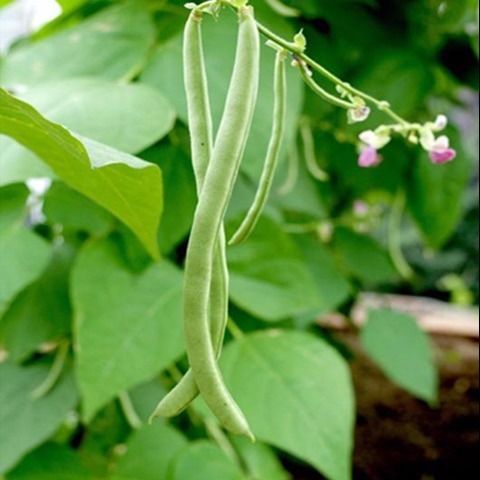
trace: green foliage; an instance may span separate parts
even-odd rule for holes
[[[316,283],[314,275],[309,269],[302,255],[291,238],[283,232],[280,226],[271,220],[264,217],[259,222],[249,241],[242,245],[232,247],[229,252],[229,263],[231,270],[231,299],[244,310],[261,319],[269,321],[278,321],[293,316],[313,311],[320,312],[335,306],[329,297],[325,296],[320,286]],[[336,276],[335,271],[330,279],[335,282]]]
[[[82,79],[51,82],[35,87],[27,91],[22,98],[50,120],[65,126],[76,133],[128,153],[137,153],[164,137],[173,127],[175,114],[171,106],[163,96],[154,90],[142,85],[122,85],[101,79]],[[2,184],[12,181],[22,181],[30,177],[32,168],[42,176],[52,176],[52,172],[39,165],[40,161],[35,159],[34,155],[10,140],[2,139],[0,146],[3,152],[1,161],[2,169],[6,172],[2,176]]]
[[[28,190],[22,186],[15,185],[4,189],[0,189],[0,250],[9,254],[2,254],[0,258],[0,270],[2,274],[2,281],[0,285],[0,315],[4,312],[12,299],[26,286],[40,276],[42,272],[48,263],[51,252],[49,244],[28,229],[24,224],[26,211],[25,206]]]
[[[375,310],[370,313],[368,321],[361,334],[362,343],[366,351],[392,380],[413,394],[429,402],[434,403],[437,397],[437,373],[435,368],[432,349],[427,336],[419,327],[415,319],[408,315],[389,310]]]
[[[180,272],[173,266],[165,261],[151,267],[139,275],[131,274],[117,253],[115,244],[107,241],[93,242],[84,248],[77,259],[72,275],[72,296],[75,312],[75,320],[78,382],[81,395],[84,401],[84,417],[88,419],[110,400],[122,391],[152,377],[177,359],[182,352],[181,318],[181,292],[182,278]]]
[[[423,158],[417,158],[413,166],[412,180],[408,188],[408,200],[409,208],[424,237],[430,246],[437,249],[443,246],[451,236],[463,215],[465,186],[471,175],[472,163],[462,150],[457,160],[441,169],[436,169]]]
[[[63,181],[107,209],[134,230],[154,258],[159,255],[156,240],[156,233],[162,209],[161,173],[158,168],[129,155],[110,148],[102,144],[86,139],[79,140],[61,126],[47,120],[29,105],[11,96],[5,90],[0,90],[0,132],[13,138],[40,157]]]
[[[31,453],[27,455],[21,465],[8,474],[8,480],[51,480],[53,477],[56,480],[88,480],[93,479],[91,473],[82,463],[79,457],[68,447],[52,443],[47,443]]]
[[[17,49],[4,60],[0,74],[0,84],[12,87],[19,85],[34,86],[46,81],[85,76],[98,77],[115,80],[131,78],[138,71],[154,40],[155,31],[151,17],[138,1],[123,2],[102,11],[83,22],[61,31],[40,41],[27,44]]]
[[[376,285],[384,283],[395,282],[398,278],[398,274],[395,270],[387,253],[375,240],[368,236],[359,234],[351,230],[345,228],[341,228],[336,231],[334,241],[335,249],[342,265],[350,274],[368,285]]]
[[[227,480],[241,480],[245,479],[240,469],[233,463],[229,459],[219,447],[212,443],[205,441],[199,441],[193,443],[179,455],[173,464],[168,480],[186,480],[191,478],[195,478],[199,480],[208,480],[214,478],[221,478]]]
[[[0,433],[0,449],[2,453],[0,460],[0,473],[4,473],[14,466],[25,454],[49,438],[65,420],[68,413],[74,408],[77,398],[73,378],[70,373],[66,373],[51,393],[44,398],[36,399],[32,397],[32,390],[40,384],[49,371],[43,364],[29,367],[19,367],[9,362],[5,362],[0,365],[0,418],[2,426]]]
[[[432,294],[442,275],[455,272],[466,290],[479,291],[470,266],[478,251],[475,238],[477,204],[468,188],[474,153],[461,127],[467,106],[460,105],[455,92],[476,87],[476,66],[464,62],[478,54],[476,0],[414,2],[363,0],[281,0],[286,6],[300,11],[299,18],[288,18],[293,10],[272,8],[266,0],[251,0],[260,21],[289,41],[304,27],[308,54],[352,84],[389,101],[407,120],[432,121],[438,112],[454,113],[448,134],[460,157],[449,165],[435,166],[415,148],[396,140],[382,151],[384,162],[376,169],[360,169],[357,164],[358,132],[387,121],[377,110],[366,123],[347,127],[346,116],[306,91],[295,68],[288,68],[288,122],[281,163],[266,211],[247,243],[228,249],[232,305],[242,334],[233,326],[220,364],[226,381],[260,441],[255,444],[225,435],[197,403],[178,419],[146,425],[150,413],[185,366],[181,302],[185,248],[198,198],[190,156],[182,65],[182,28],[187,15],[183,0],[58,0],[65,13],[38,33],[15,44],[0,63],[0,196],[0,474],[8,480],[211,480],[286,480],[293,478],[280,461],[293,456],[332,480],[351,479],[355,396],[343,350],[314,334],[317,316],[339,310],[346,315],[358,290],[379,289]],[[365,351],[394,383],[431,404],[437,400],[437,375],[429,341],[414,319],[396,311],[372,311],[359,336]],[[227,215],[228,234],[232,234],[252,202],[267,147],[272,120],[274,51],[263,45],[259,99],[241,173]],[[215,129],[222,113],[232,67],[236,33],[236,17],[226,8],[218,19],[204,18],[204,39]],[[416,284],[401,279],[391,258],[392,232],[388,227],[394,213],[402,229],[392,235],[417,272]],[[68,341],[73,347],[53,388],[40,399],[31,394],[47,378],[57,346]],[[318,183],[306,167],[306,152],[331,176],[328,182]],[[31,194],[24,182],[42,176],[54,182],[46,192]],[[311,125],[314,144],[310,152],[297,127]],[[397,194],[406,197],[406,210],[395,211]],[[463,52],[452,62],[448,55],[451,44]],[[315,77],[332,94],[334,86]]]
[[[18,362],[28,357],[44,343],[54,341],[70,333],[71,317],[72,313],[69,299],[68,280],[75,251],[70,245],[66,244],[55,248],[49,264],[41,277],[23,290],[14,300],[0,322],[0,337],[4,346],[9,352],[12,359]]]
[[[251,423],[252,428],[260,440],[276,446],[309,462],[330,478],[337,480],[350,479],[350,457],[352,449],[352,433],[354,421],[353,393],[348,367],[340,355],[325,342],[306,333],[270,330],[247,336],[234,342],[227,347],[222,358],[222,367],[232,392]]]
[[[162,423],[157,423],[150,427],[144,427],[133,434],[130,438],[127,445],[127,451],[117,462],[111,480],[131,480],[135,479],[150,480],[155,480],[158,478],[167,478],[172,461],[187,447],[187,440],[177,430]]]

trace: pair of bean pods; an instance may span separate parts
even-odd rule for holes
[[[238,8],[238,35],[234,67],[220,125],[214,142],[213,129],[201,29],[203,12],[199,9],[193,9],[185,26],[183,55],[185,88],[187,98],[192,160],[195,174],[199,199],[195,214],[186,257],[184,292],[184,328],[190,369],[172,391],[160,402],[152,416],[172,417],[181,414],[200,393],[223,427],[232,433],[254,438],[247,420],[226,387],[217,362],[222,347],[228,316],[228,296],[229,286],[224,218],[232,193],[250,132],[258,92],[260,61],[260,40],[252,6]],[[274,76],[275,99],[272,132],[263,172],[255,199],[243,222],[229,243],[236,244],[246,240],[254,228],[266,203],[271,188],[284,134],[286,113],[286,92],[285,51],[277,51]]]

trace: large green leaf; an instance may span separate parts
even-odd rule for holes
[[[472,170],[472,163],[460,146],[460,141],[458,135],[454,135],[454,146],[459,150],[459,155],[455,161],[445,165],[435,165],[431,163],[425,154],[420,155],[416,160],[413,166],[412,178],[408,185],[408,193],[407,197],[409,209],[422,234],[430,246],[434,248],[441,248],[454,232],[463,214],[463,202],[465,190]]]
[[[168,480],[190,480],[194,478],[196,480],[211,480],[215,479],[230,480],[246,480],[246,478],[239,469],[226,455],[219,447],[212,443],[207,441],[197,441],[184,450],[175,461],[172,467]]]
[[[47,443],[31,453],[11,472],[7,476],[7,480],[93,480],[93,476],[85,467],[81,462],[79,456],[67,447],[52,443]]]
[[[245,244],[233,247],[229,251],[229,264],[231,268],[231,298],[239,306],[246,311],[265,320],[276,321],[307,312],[328,310],[331,305],[330,299],[326,297],[315,281],[313,274],[308,268],[298,249],[292,240],[284,233],[279,225],[264,216],[258,224],[253,234]]]
[[[71,314],[68,286],[68,280],[74,252],[70,245],[64,244],[55,248],[52,259],[44,274],[39,279],[22,291],[12,303],[0,321],[0,344],[9,351],[10,358],[16,361],[23,360],[37,349],[44,342],[57,340],[70,332]]]
[[[32,392],[44,379],[48,373],[48,368],[41,366],[22,368],[8,362],[0,364],[0,430],[0,474],[5,472],[11,468],[27,453],[52,435],[65,419],[66,415],[74,406],[77,398],[72,375],[63,375],[56,387],[46,396],[38,399],[33,399]]]
[[[75,344],[77,355],[77,378],[83,401],[83,411],[85,418],[90,419],[97,410],[120,392],[152,377],[177,359],[183,351],[181,312],[182,274],[173,266],[165,261],[149,268],[145,272],[135,275],[130,272],[117,254],[116,245],[108,241],[90,243],[79,255],[72,274],[72,292],[75,320]]]
[[[47,265],[51,254],[51,247],[47,242],[24,226],[25,218],[25,207],[28,191],[24,186],[13,185],[5,188],[0,188],[0,253],[0,270],[1,274],[0,289],[0,317],[6,309],[13,298],[25,287],[39,277]]]
[[[435,402],[437,397],[438,377],[434,362],[433,351],[427,335],[422,331],[413,317],[391,310],[377,310],[370,312],[367,324],[363,327],[361,335],[362,344],[367,352],[393,381],[413,394],[429,402]]]
[[[237,24],[235,16],[227,11],[223,11],[219,22],[209,18],[205,18],[203,26],[207,68],[209,77],[212,111],[215,122],[217,125],[222,114],[235,54]],[[258,103],[244,164],[245,171],[255,178],[259,176],[267,149],[271,127],[274,95],[272,86],[274,59],[275,55],[271,48],[264,47],[262,53],[260,85]],[[182,35],[178,35],[167,43],[161,44],[141,78],[142,82],[155,86],[173,102],[181,119],[187,122],[187,112],[185,95],[182,88],[183,82],[182,64],[179,60],[182,55]],[[294,138],[297,118],[301,107],[303,87],[298,72],[294,69],[288,69],[288,81],[289,93],[288,98],[287,143]],[[293,32],[288,24],[278,16],[270,13],[267,18],[272,28],[287,37],[293,37]]]
[[[115,467],[111,480],[151,480],[166,479],[170,463],[171,463],[177,454],[187,446],[187,441],[180,432],[162,422],[157,422],[150,426],[145,426],[131,436],[128,441],[126,454],[120,459]]]
[[[350,478],[354,417],[354,396],[347,364],[337,352],[324,341],[306,333],[272,330],[247,336],[228,345],[222,359],[222,368],[230,388],[246,415],[254,433],[259,439],[284,450],[306,461],[332,480],[346,480]]]
[[[164,137],[173,127],[175,113],[169,103],[158,91],[141,84],[122,85],[99,79],[70,79],[38,86],[28,91],[22,96],[23,100],[31,105],[52,122],[56,122],[81,135],[128,153],[137,153]],[[54,175],[30,152],[10,139],[0,139],[2,182],[23,181],[32,176],[50,176]]]
[[[71,187],[90,198],[111,212],[132,229],[144,244],[152,256],[158,257],[157,230],[162,209],[162,185],[161,172],[157,167],[88,139],[82,139],[83,144],[66,129],[45,119],[31,106],[0,89],[0,132],[11,137],[35,153],[66,183]]]
[[[0,69],[0,83],[9,87],[37,85],[42,82],[80,76],[99,76],[110,79],[119,79],[131,77],[141,66],[154,39],[154,26],[150,15],[141,1],[120,2],[121,3],[103,11],[79,24],[38,42],[26,44],[12,51],[4,60]]]

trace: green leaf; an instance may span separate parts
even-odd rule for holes
[[[433,403],[437,400],[438,376],[434,361],[432,348],[428,336],[422,331],[413,317],[391,310],[377,310],[370,312],[367,324],[362,328],[361,339],[363,346],[368,354],[380,367],[391,380],[414,395],[429,402]]]
[[[173,127],[176,115],[169,102],[155,89],[140,84],[122,85],[99,79],[70,79],[38,86],[33,88],[22,95],[22,100],[30,104],[51,121],[62,125],[76,133],[127,153],[136,153],[145,149],[165,136]],[[5,138],[0,140],[2,181],[5,185],[9,178],[15,181],[23,181],[40,171],[42,176],[53,176],[52,172],[37,164],[41,161],[30,152],[10,139]]]
[[[432,247],[437,249],[441,248],[454,232],[463,215],[463,202],[464,194],[472,169],[472,163],[461,147],[459,136],[455,135],[453,145],[460,151],[456,160],[446,165],[433,165],[424,153],[417,158],[413,166],[412,178],[408,185],[408,193],[407,197],[409,209],[415,221],[428,244]]]
[[[369,236],[357,233],[344,227],[341,227],[336,230],[334,238],[334,247],[341,265],[351,274],[355,277],[369,285],[376,285],[386,283],[390,283],[398,281],[399,277],[387,253],[376,240]]]
[[[294,242],[284,233],[279,225],[264,216],[258,223],[254,232],[247,243],[230,248],[228,256],[231,273],[231,298],[239,307],[263,320],[274,321],[282,320],[289,317],[312,311],[323,311],[329,304],[329,299],[324,299],[323,295]]]
[[[221,364],[229,387],[248,419],[254,433],[259,440],[269,443],[309,463],[331,480],[348,480],[351,475],[351,457],[353,445],[354,407],[354,395],[347,364],[337,352],[324,341],[309,334],[291,331],[272,330],[247,336],[229,344],[225,350]]]
[[[64,128],[47,120],[29,105],[0,89],[0,132],[12,138],[34,152],[48,164],[56,174],[68,185],[91,199],[108,210],[133,230],[153,257],[158,257],[157,230],[162,209],[162,184],[161,173],[157,167],[88,139],[81,139],[82,143]]]
[[[218,22],[206,17],[203,23],[203,28],[207,68],[209,78],[212,109],[215,124],[218,124],[222,114],[234,60],[237,30],[237,20],[230,12],[225,11]],[[274,95],[272,84],[275,55],[271,48],[263,45],[260,82],[258,101],[253,125],[243,164],[244,170],[253,178],[258,178],[261,171],[266,153],[271,130]],[[183,70],[179,59],[182,55],[182,35],[178,35],[167,43],[160,45],[141,78],[142,82],[155,86],[173,102],[180,118],[187,123],[187,112],[185,95],[183,91]],[[298,115],[302,105],[303,85],[296,69],[288,69],[288,111],[286,144],[294,139]],[[293,37],[294,32],[286,21],[271,13],[264,18],[275,31],[289,38]]]
[[[162,422],[157,422],[152,425],[143,427],[132,435],[127,442],[127,451],[125,455],[121,457],[115,467],[111,480],[151,480],[166,479],[169,466],[173,460],[187,445],[187,441],[183,435],[175,429]],[[200,477],[194,476],[195,480]],[[211,477],[214,478],[224,478],[222,477]]]
[[[7,362],[0,364],[0,423],[2,427],[0,431],[0,474],[9,470],[27,453],[52,435],[65,419],[66,415],[75,405],[77,398],[72,375],[63,375],[53,390],[46,396],[39,399],[33,399],[32,392],[44,379],[48,373],[48,368],[43,366],[35,366],[23,368]]]
[[[89,421],[97,410],[122,391],[149,379],[176,360],[183,352],[181,312],[182,276],[178,270],[166,261],[152,266],[142,273],[137,275],[130,273],[117,253],[115,244],[108,241],[90,243],[79,255],[72,273],[72,295],[75,319],[77,362],[77,379],[83,402],[84,417]]]
[[[239,454],[249,474],[249,476],[256,480],[290,480],[291,476],[286,471],[283,467],[272,448],[265,444],[258,442],[253,443],[244,437],[234,437],[230,439]]]
[[[246,480],[239,468],[228,458],[222,450],[213,443],[206,441],[197,441],[180,453],[173,465],[168,479],[171,480],[206,480],[220,479],[225,480]]]
[[[0,73],[0,84],[15,88],[17,85],[34,86],[47,81],[82,76],[99,76],[109,79],[117,79],[130,78],[141,66],[154,39],[155,32],[151,16],[141,2],[132,1],[120,3],[99,13],[76,25],[37,42],[29,43],[15,49],[4,59]]]
[[[186,238],[191,226],[197,200],[196,188],[190,156],[181,149],[169,144],[165,145],[161,144],[145,152],[142,157],[156,164],[161,168],[164,186],[164,209],[158,233],[159,243],[161,252],[168,253],[181,241]]]
[[[0,285],[0,318],[13,298],[23,289],[39,277],[47,265],[51,254],[51,247],[47,242],[24,226],[26,210],[25,205],[28,191],[24,186],[13,185],[8,187],[0,189],[0,253],[0,270],[2,278]]]
[[[70,448],[52,443],[47,443],[30,454],[11,472],[7,476],[7,480],[93,480],[93,477],[81,462],[79,456],[74,453]]]
[[[60,182],[55,182],[45,195],[44,200],[43,211],[50,223],[61,225],[64,231],[79,231],[86,232],[94,236],[101,236],[105,234],[113,227],[114,221],[113,217],[106,211],[85,197]]]
[[[45,273],[35,282],[21,292],[13,302],[0,321],[0,341],[9,353],[10,357],[17,362],[23,360],[31,354],[44,342],[57,340],[70,332],[71,310],[69,299],[68,282],[74,251],[67,243],[54,249],[52,259]]]

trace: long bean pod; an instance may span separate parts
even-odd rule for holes
[[[253,438],[247,421],[226,387],[216,360],[216,354],[211,340],[209,326],[209,294],[215,250],[221,227],[237,175],[252,119],[252,112],[255,107],[259,78],[259,56],[260,52],[259,35],[251,7],[240,7],[239,12],[239,27],[236,58],[223,115],[218,132],[212,156],[195,214],[187,254],[185,270],[184,321],[187,352],[196,383],[205,401],[224,427],[233,433],[240,434]]]
[[[193,10],[188,18],[184,32],[183,56],[185,89],[187,99],[192,161],[195,173],[198,195],[200,196],[213,148],[213,130],[202,37],[202,13],[197,10]],[[224,231],[222,226],[215,252],[210,289],[210,329],[212,341],[217,357],[220,353],[223,342],[228,315],[228,272],[226,256],[226,243]],[[185,410],[198,395],[199,391],[194,378],[193,372],[189,370],[177,385],[161,401],[156,408],[151,418],[159,416],[166,417],[173,417]]]
[[[286,55],[283,49],[277,52],[274,73],[274,106],[272,131],[266,158],[258,189],[254,200],[244,220],[229,242],[230,245],[238,244],[248,239],[257,224],[265,206],[272,186],[281,150],[282,143],[285,131],[287,100],[287,88],[285,64]]]

